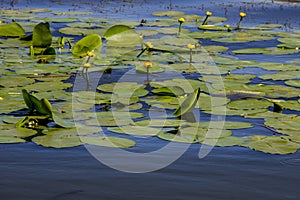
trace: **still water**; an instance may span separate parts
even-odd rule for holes
[[[200,145],[191,145],[185,153],[177,160],[165,168],[150,173],[126,173],[111,168],[98,161],[83,146],[64,149],[57,149],[41,147],[31,143],[23,144],[0,144],[0,199],[30,200],[34,199],[43,200],[62,200],[111,199],[115,200],[156,199],[161,200],[226,199],[247,199],[251,200],[256,199],[272,200],[277,199],[299,199],[300,195],[299,187],[300,181],[300,152],[290,155],[272,155],[240,147],[216,147],[206,156],[200,159],[198,156]],[[175,0],[165,1],[151,0],[130,1],[94,1],[92,6],[81,1],[14,1],[14,8],[46,7],[53,10],[78,10],[98,11],[99,16],[117,19],[124,18],[134,20],[151,17],[151,12],[164,9],[182,10],[188,13],[203,12],[210,10],[221,16],[227,15],[232,22],[237,21],[233,16],[233,11],[237,13],[241,10],[246,10],[248,19],[244,22],[248,24],[267,23],[283,23],[287,30],[299,27],[300,10],[298,4],[285,4],[279,3],[269,4],[273,1],[246,1],[255,4],[242,3],[236,0],[228,1],[218,1],[214,2],[206,0],[202,1],[181,1]],[[134,152],[141,152],[161,147],[164,142],[155,138],[150,138],[134,147]],[[10,1],[0,0],[2,8],[11,8]],[[259,132],[261,127],[256,127],[255,131]],[[264,58],[256,57],[258,61]],[[102,148],[104,152],[109,149]]]

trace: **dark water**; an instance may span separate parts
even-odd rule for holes
[[[114,170],[102,164],[96,160],[82,147],[66,149],[54,149],[38,147],[32,143],[13,145],[1,145],[1,178],[0,182],[1,190],[1,199],[51,199],[55,200],[66,199],[168,199],[264,199],[299,199],[299,172],[300,166],[299,153],[282,156],[266,154],[239,147],[221,148],[214,148],[210,154],[202,160],[197,157],[199,145],[192,145],[186,153],[177,161],[164,169],[149,173],[139,174],[131,174]]]
[[[172,200],[209,199],[227,199],[234,200],[247,199],[251,200],[256,199],[272,200],[291,199],[295,200],[300,198],[299,186],[300,182],[300,152],[289,155],[272,155],[254,151],[247,148],[237,147],[216,147],[205,157],[200,160],[198,156],[200,145],[191,145],[185,153],[177,160],[165,168],[150,173],[128,173],[115,170],[103,164],[97,160],[83,147],[62,149],[44,148],[31,143],[24,144],[0,144],[0,199],[33,200],[63,200],[68,199],[72,200],[101,199],[126,200],[145,199]],[[181,10],[193,14],[199,12],[203,14],[206,10],[210,10],[221,16],[228,15],[230,24],[236,22],[238,17],[234,18],[240,10],[247,12],[246,24],[273,23],[285,23],[285,29],[290,30],[299,26],[300,11],[298,4],[285,4],[279,3],[271,4],[271,1],[248,1],[256,4],[242,3],[236,0],[228,1],[181,1],[177,0],[169,1],[150,0],[134,1],[110,1],[110,5],[102,1],[93,1],[92,3],[99,6],[91,6],[79,1],[70,1],[48,2],[34,1],[15,1],[14,8],[45,7],[54,10],[93,10],[98,11],[98,15],[118,19],[124,18],[134,20],[150,17],[152,11],[167,9]],[[163,142],[154,138],[134,146],[134,151],[142,151],[146,148],[150,150],[161,147]],[[5,8],[10,8],[9,1],[0,0],[1,6]],[[268,61],[258,56],[250,59]],[[258,133],[262,130],[257,128],[252,130]],[[275,57],[278,61],[282,61],[282,57]],[[268,57],[269,61],[275,59]],[[289,56],[283,59],[288,60]],[[103,148],[104,152],[108,149]]]

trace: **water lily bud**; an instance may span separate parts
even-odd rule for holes
[[[240,12],[240,17],[246,17],[246,13],[242,12]]]
[[[180,23],[184,23],[185,21],[185,19],[183,18],[179,18],[178,21]]]
[[[87,56],[92,57],[95,55],[92,51],[88,51],[86,54]]]
[[[211,16],[212,14],[212,12],[208,11],[206,13],[207,16]]]
[[[188,44],[187,47],[189,49],[194,49],[195,47],[195,45],[193,44]]]
[[[152,66],[152,62],[145,62],[144,65],[144,67],[149,68],[153,67]]]
[[[85,67],[87,68],[91,66],[91,64],[89,63],[85,63],[84,66]]]
[[[146,42],[146,47],[149,48],[153,48],[153,44],[150,42]]]

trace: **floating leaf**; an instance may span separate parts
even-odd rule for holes
[[[278,129],[283,129],[296,130],[300,130],[300,125],[299,127],[300,120],[300,116],[295,116],[297,117],[275,118],[269,118],[265,119],[265,125],[268,126]]]
[[[251,99],[248,99],[244,100],[239,100],[233,101],[228,104],[228,108],[232,109],[241,110],[256,109],[267,108],[273,105],[272,104],[272,103],[266,100]]]
[[[243,138],[232,136],[226,136],[228,137],[216,138],[207,138],[204,140],[200,142],[200,143],[213,146],[220,146],[224,147],[231,146],[239,146],[243,144],[244,140]]]
[[[25,35],[25,31],[20,24],[16,23],[17,22],[12,22],[12,23],[0,25],[0,36],[13,37],[20,37]]]
[[[20,138],[8,136],[0,136],[0,143],[22,143],[26,142],[25,140]]]
[[[80,138],[77,134],[76,129],[54,129],[50,130],[50,128],[47,133],[47,135],[35,137],[31,140],[35,143],[46,147],[61,148],[73,147],[78,146],[83,144],[80,139]]]
[[[83,141],[81,142],[83,142],[87,144],[99,146],[108,147],[123,148],[127,148],[131,147],[135,145],[135,143],[134,141],[129,139],[116,137],[110,136],[101,136],[97,137],[87,136],[83,136],[79,138]]]
[[[176,16],[180,16],[184,15],[184,12],[178,11],[155,11],[157,12],[152,12],[152,15],[155,16],[172,16],[172,17]]]
[[[161,131],[161,130],[157,128],[148,127],[144,126],[121,126],[123,127],[109,128],[108,129],[108,130],[119,133],[124,134],[139,136],[154,136],[162,132]]]
[[[242,145],[250,148],[256,150],[268,153],[275,154],[287,154],[296,152],[300,146],[299,144],[289,141],[287,137],[280,136],[269,136],[253,135],[247,137]]]
[[[136,46],[141,44],[142,42],[142,40],[139,34],[137,33],[131,28],[127,26],[123,25],[116,25],[114,26],[113,26],[106,31],[103,36],[108,42],[107,41],[107,45],[112,46],[122,47],[131,46]]]

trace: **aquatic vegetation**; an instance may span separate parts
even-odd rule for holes
[[[16,11],[2,11],[0,15],[6,17],[20,14],[16,22],[0,24],[0,63],[2,67],[0,71],[0,143],[19,143],[30,141],[46,147],[63,148],[88,144],[116,148],[130,148],[136,145],[133,137],[139,137],[139,142],[148,136],[165,143],[169,141],[196,144],[203,144],[223,147],[238,146],[273,154],[283,154],[294,153],[300,148],[298,111],[300,111],[299,62],[267,62],[251,58],[259,54],[263,56],[297,56],[299,52],[299,32],[283,32],[281,24],[261,24],[251,27],[240,25],[247,13],[241,12],[237,27],[224,23],[227,19],[221,16],[212,16],[212,12],[207,11],[205,17],[176,11],[153,12],[152,15],[159,18],[154,21],[146,19],[142,22],[120,21],[92,18],[90,12],[53,12],[46,10]],[[35,12],[52,12],[54,18],[35,18]],[[227,116],[225,121],[211,120],[213,116]],[[74,84],[74,77],[82,81],[78,89]],[[126,73],[126,80],[118,79],[121,73]],[[193,117],[195,113],[201,114],[201,120]],[[59,26],[49,27],[53,23],[60,23]],[[94,76],[103,76],[98,81]],[[263,127],[257,133],[257,126]],[[79,72],[82,67],[85,75]],[[204,20],[199,27],[199,20]],[[247,48],[239,44],[246,44]]]

